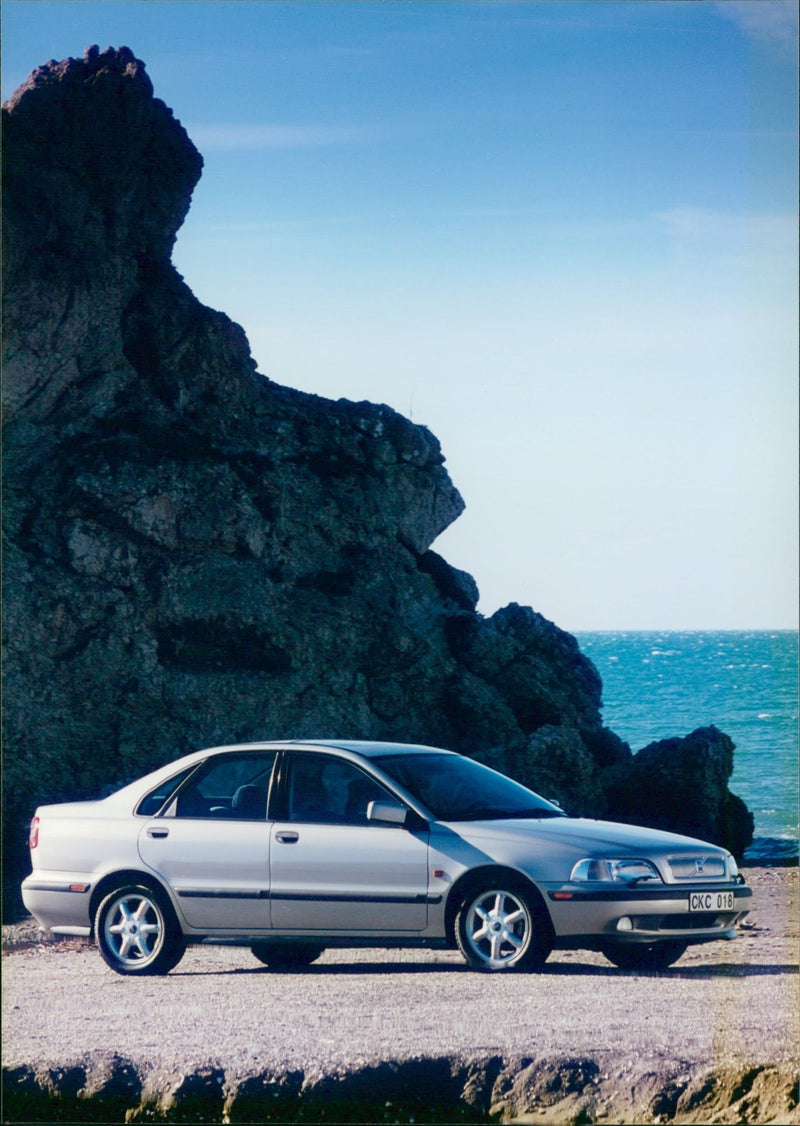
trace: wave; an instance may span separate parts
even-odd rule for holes
[[[756,866],[786,866],[797,865],[800,859],[800,842],[797,838],[785,837],[756,837],[744,853],[744,863]]]

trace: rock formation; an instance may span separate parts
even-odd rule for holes
[[[734,744],[730,738],[713,727],[699,729],[686,737],[666,739],[652,744],[640,751],[622,768],[609,770],[604,777],[604,789],[610,816],[657,828],[669,828],[693,837],[724,842],[739,857],[752,841],[753,820],[740,798],[726,790],[733,768]]]
[[[49,1067],[39,1062],[4,1069],[5,1113],[9,1122],[143,1122],[280,1122],[284,1124],[316,1122],[347,1124],[398,1121],[481,1124],[524,1122],[567,1123],[598,1122],[679,1122],[699,1126],[711,1122],[749,1122],[790,1124],[798,1122],[796,1071],[786,1062],[753,1065],[731,1064],[718,1060],[693,1069],[685,1061],[653,1054],[616,1061],[598,1046],[596,1056],[512,1057],[484,1054],[469,1058],[441,1056],[365,1063],[330,1075],[294,1068],[249,1075],[214,1064],[173,1070],[139,1066],[117,1054]]]
[[[496,764],[579,813],[598,814],[609,808],[603,779],[614,776],[614,815],[623,818],[630,749],[601,722],[601,679],[573,638],[532,610],[512,604],[486,619],[476,612],[476,583],[430,549],[434,540],[463,509],[434,435],[382,405],[327,400],[278,386],[256,371],[243,331],[223,314],[200,305],[171,263],[171,250],[203,161],[129,49],[89,49],[83,58],[40,66],[4,107],[4,198],[5,850],[7,879],[14,884],[25,864],[24,829],[36,803],[96,795],[198,746],[252,739],[309,736],[384,738],[446,745]],[[724,768],[697,831],[727,840],[718,812],[729,798]]]

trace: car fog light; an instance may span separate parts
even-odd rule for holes
[[[629,917],[626,916],[619,918],[616,929],[619,931],[623,931],[628,932],[633,930],[632,920]]]

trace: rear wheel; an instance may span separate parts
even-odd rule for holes
[[[552,948],[550,928],[533,896],[529,891],[511,883],[499,882],[473,891],[467,895],[456,916],[456,938],[462,954],[472,968],[492,971],[509,970],[534,970],[545,962]]]
[[[603,948],[603,954],[615,965],[622,969],[641,970],[656,970],[668,968],[682,956],[688,944],[678,940],[663,940],[651,943],[635,944],[610,943]]]
[[[129,975],[149,975],[166,974],[178,964],[185,951],[186,943],[171,906],[163,894],[145,886],[132,885],[117,888],[103,900],[96,914],[95,925],[96,942],[104,960],[117,973]]]
[[[312,943],[265,943],[252,943],[251,950],[257,959],[271,968],[276,970],[304,968],[311,964],[321,956],[325,948]]]

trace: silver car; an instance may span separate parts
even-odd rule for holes
[[[470,758],[431,747],[348,741],[293,741],[220,747],[190,754],[101,800],[42,806],[32,819],[30,843],[33,871],[22,884],[24,902],[43,928],[58,934],[93,936],[106,963],[120,974],[165,974],[179,962],[189,942],[248,945],[257,959],[273,968],[308,966],[328,947],[457,947],[471,967],[491,971],[540,968],[553,948],[597,949],[622,968],[665,969],[692,944],[734,937],[751,895],[731,855],[722,848],[683,836],[616,823],[567,817],[557,805]]]

